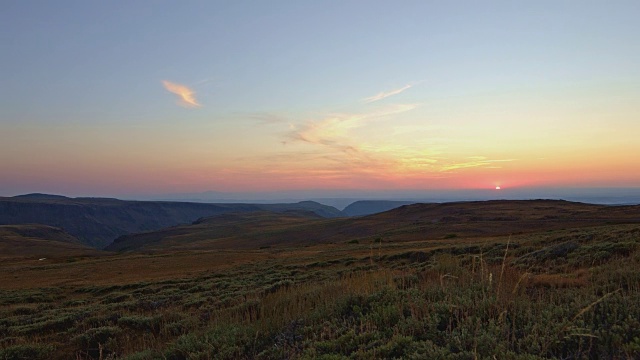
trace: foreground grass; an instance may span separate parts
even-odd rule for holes
[[[214,271],[203,271],[184,277],[106,284],[24,288],[0,291],[0,359],[270,359],[291,358],[326,359],[415,358],[446,359],[640,358],[640,246],[640,229],[636,226],[613,226],[471,242],[450,238],[435,246],[381,244],[377,238],[370,244],[345,243],[313,257],[301,257],[297,254],[267,258]]]

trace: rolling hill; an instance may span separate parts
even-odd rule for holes
[[[405,205],[415,204],[417,201],[402,201],[380,200],[360,200],[362,201],[357,201],[349,205],[342,210],[345,215],[350,216],[362,216],[369,215],[386,211]]]
[[[0,225],[0,258],[25,257],[46,257],[95,255],[100,252],[84,245],[76,238],[64,232],[62,229],[44,225],[34,224],[27,224],[23,225]]]
[[[310,211],[278,211],[229,212],[201,218],[193,223],[121,237],[109,247],[120,252],[78,258],[66,253],[51,261],[20,257],[0,259],[0,359],[97,359],[102,357],[133,358],[213,358],[225,353],[227,358],[336,358],[356,353],[363,358],[496,358],[506,353],[515,358],[639,358],[640,278],[640,206],[603,206],[561,201],[531,201],[499,201],[409,205],[371,216],[325,219]],[[58,229],[22,225],[2,228],[21,238],[49,236],[58,248],[77,241]]]
[[[322,218],[311,212],[291,211],[283,213],[263,212],[229,213],[200,219],[190,225],[183,225],[157,231],[121,236],[105,249],[112,251],[125,251],[137,249],[154,250],[162,250],[168,247],[175,248],[191,247],[204,248],[209,246],[218,247],[238,248],[270,246],[276,243],[280,244],[287,243],[287,239],[279,236],[283,229],[294,229],[299,226],[303,229],[308,229],[311,224],[318,223],[322,224]]]
[[[311,211],[322,217],[337,217],[343,215],[338,209],[313,202],[304,202],[289,204],[217,204],[174,202],[131,201],[103,198],[68,198],[63,196],[40,194],[30,194],[22,196],[0,198],[0,225],[30,224],[34,223],[58,227],[79,239],[83,244],[100,249],[111,243],[115,238],[127,234],[155,230],[186,223],[190,223],[202,217],[231,212],[273,211],[280,212],[295,210]]]
[[[505,235],[539,231],[624,223],[640,223],[640,206],[606,206],[550,200],[505,201],[460,202],[437,204],[419,204],[407,205],[385,212],[357,218],[322,219],[305,217],[295,218],[265,214],[261,214],[256,218],[250,213],[203,219],[193,224],[141,234],[122,236],[106,249],[114,251],[155,250],[193,250],[243,248],[256,248],[268,246],[296,246],[323,243],[337,243],[349,241],[363,241],[370,242],[380,238],[392,242]],[[269,226],[257,225],[268,219]]]

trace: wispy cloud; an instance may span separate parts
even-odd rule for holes
[[[257,164],[262,174],[304,186],[310,183],[320,183],[324,186],[388,187],[397,184],[411,184],[418,187],[428,184],[435,186],[449,186],[463,173],[485,172],[509,166],[509,162],[518,161],[511,158],[493,158],[486,156],[455,156],[449,152],[439,131],[439,127],[431,126],[426,119],[421,124],[410,122],[401,114],[417,109],[418,104],[396,104],[384,106],[378,106],[368,111],[326,114],[317,118],[304,121],[294,121],[294,117],[286,117],[271,113],[246,114],[245,118],[269,124],[289,125],[289,129],[281,133],[283,146],[277,154],[266,154],[253,159],[246,159],[237,162]],[[420,141],[408,142],[401,136],[408,133],[421,134]]]
[[[468,168],[482,167],[489,168],[500,168],[499,163],[510,162],[517,160],[515,159],[488,159],[483,156],[475,156],[471,157],[468,157],[466,161],[457,162],[448,164],[441,167],[440,171],[445,172]]]
[[[360,129],[368,126],[374,121],[392,121],[395,115],[415,109],[419,105],[413,104],[397,104],[362,113],[346,113],[332,114],[317,120],[310,120],[301,124],[291,124],[288,132],[284,134],[284,144],[305,144],[314,146],[319,158],[305,162],[307,166],[315,164],[332,173],[334,177],[351,178],[368,174],[372,179],[386,174],[387,170],[397,167],[397,159],[394,159],[393,154],[378,151],[376,147],[365,144],[356,134]]]
[[[386,98],[392,96],[399,94],[412,87],[412,85],[408,84],[403,87],[389,91],[385,92],[381,92],[373,96],[363,99],[363,102],[368,103],[370,103],[378,101]]]
[[[187,86],[163,80],[162,82],[166,90],[178,96],[179,98],[178,104],[184,107],[192,108],[201,106],[198,102],[195,97],[195,92]]]
[[[344,151],[353,151],[356,147],[351,145],[347,135],[349,131],[355,128],[364,126],[369,121],[413,110],[418,106],[415,104],[400,104],[383,108],[372,112],[352,114],[334,114],[317,121],[309,121],[300,126],[294,126],[291,131],[287,134],[288,139],[292,141],[300,141],[313,144],[329,146]]]

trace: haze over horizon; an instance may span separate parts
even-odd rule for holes
[[[159,194],[108,196],[55,194],[33,193],[12,195],[18,197],[29,197],[36,200],[45,197],[59,197],[92,199],[109,198],[116,198],[120,200],[175,202],[216,203],[240,203],[263,204],[294,203],[310,201],[334,207],[339,210],[361,201],[368,201],[381,202],[390,201],[399,203],[432,203],[465,202],[496,200],[561,200],[594,204],[613,205],[633,205],[640,204],[640,188],[511,188],[506,190],[486,189],[426,190],[341,190],[337,189],[329,190],[310,189],[294,191],[248,192],[218,192],[212,191],[192,193],[173,193]]]
[[[637,196],[640,185],[640,120],[640,36],[640,3],[632,1],[599,2],[541,1],[526,3],[409,1],[400,3],[347,1],[311,2],[279,1],[268,2],[214,1],[134,3],[129,2],[11,1],[3,5],[0,21],[3,36],[2,83],[0,101],[0,197],[36,192],[78,196],[146,198],[210,192],[318,197],[353,193],[403,197],[424,193],[494,194],[498,197],[535,190],[577,189],[593,196]]]

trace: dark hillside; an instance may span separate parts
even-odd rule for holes
[[[239,224],[237,219],[225,216],[194,224],[137,235],[123,236],[107,249],[115,251],[126,250],[212,249],[255,248],[266,246],[295,246],[324,243],[340,243],[348,241],[359,241],[370,242],[380,238],[394,242],[507,235],[546,230],[556,230],[577,227],[596,226],[619,223],[640,223],[640,206],[607,206],[549,200],[532,200],[528,201],[495,201],[408,205],[382,213],[356,218],[324,219],[300,219],[294,222],[288,221],[273,221],[268,228]],[[244,214],[246,222],[253,214]]]
[[[202,217],[231,212],[269,211],[308,210],[323,216],[340,216],[340,212],[334,208],[315,203],[275,204],[219,204],[141,201],[124,201],[115,199],[93,198],[67,198],[58,196],[30,195],[25,197],[0,198],[0,225],[37,223],[62,228],[68,233],[78,238],[82,243],[97,248],[102,248],[111,243],[115,238],[127,234],[155,230],[177,225],[190,223]]]
[[[228,244],[230,248],[234,243],[237,248],[255,247],[271,245],[275,242],[284,243],[288,240],[278,236],[283,228],[289,229],[299,226],[307,230],[309,225],[318,222],[322,222],[322,218],[312,212],[290,211],[279,213],[259,211],[261,212],[227,213],[200,219],[189,225],[178,226],[157,231],[121,236],[105,249],[111,251],[126,251],[140,248],[160,250],[167,247],[175,246],[179,247],[192,245],[198,248],[207,248],[209,243],[222,244]],[[237,241],[238,237],[242,237],[246,241]]]
[[[364,216],[391,210],[399,207],[405,205],[415,204],[415,201],[399,201],[377,200],[364,200],[362,201],[357,201],[349,205],[344,209],[343,208],[343,213],[348,216]]]

